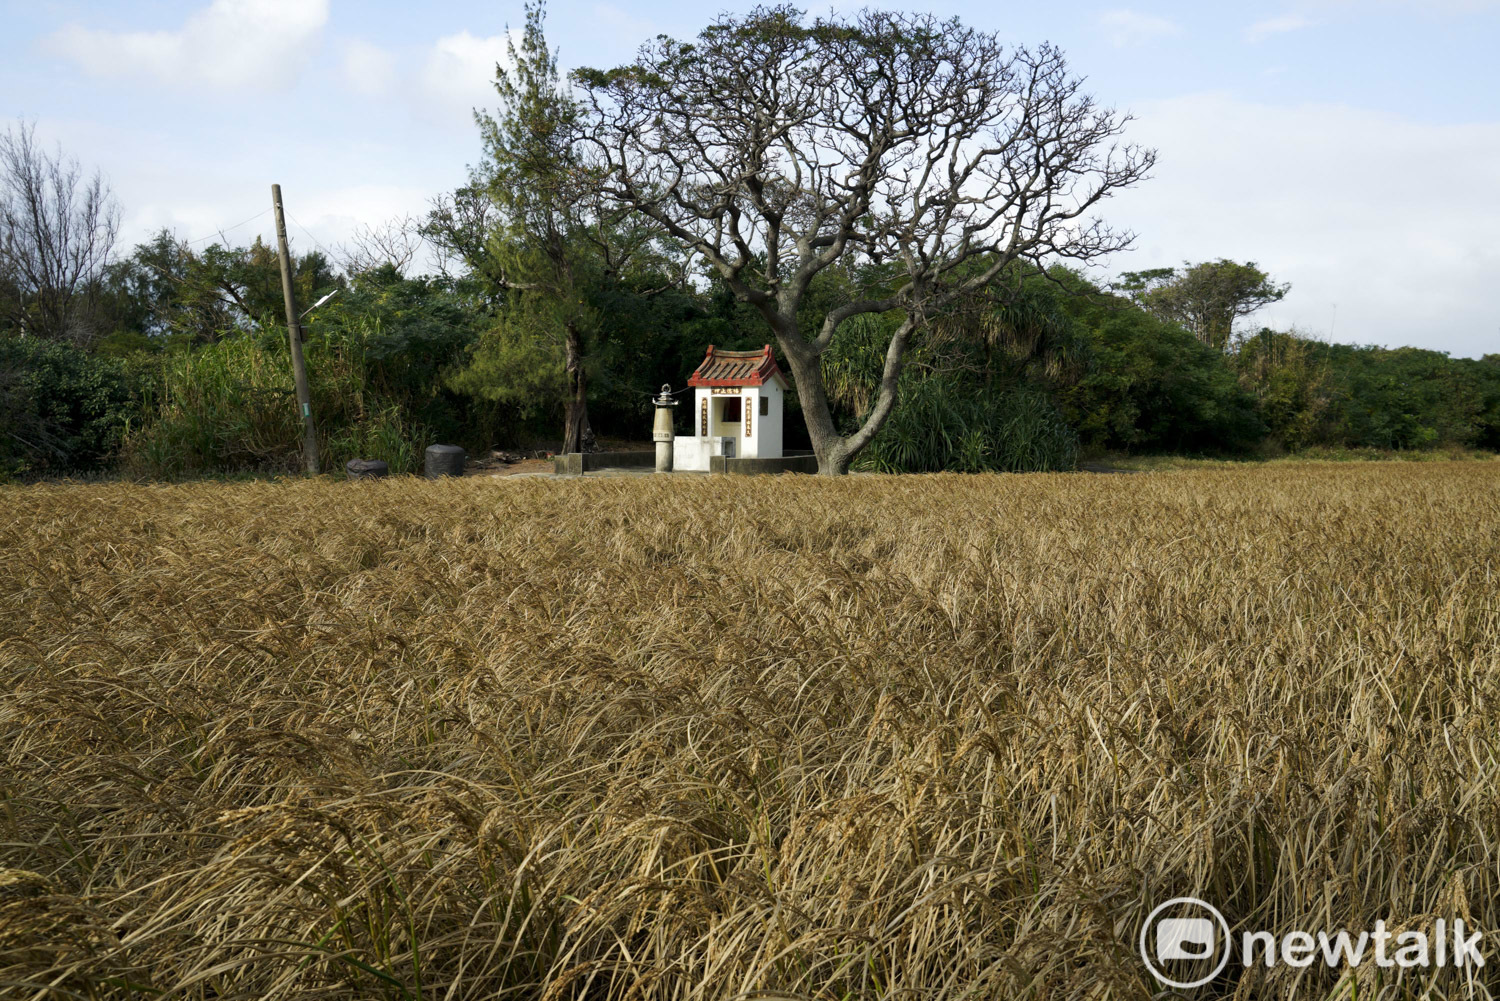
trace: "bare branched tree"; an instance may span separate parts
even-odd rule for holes
[[[348,243],[340,245],[340,265],[348,275],[353,275],[388,265],[404,277],[425,242],[418,221],[408,215],[390,220],[379,226],[364,225],[355,230]]]
[[[451,195],[441,195],[435,199],[420,232],[432,247],[438,268],[444,275],[460,270],[484,273],[486,269],[488,238],[495,224],[495,207],[486,192],[483,177],[475,177],[472,184],[461,187]]]
[[[37,144],[34,125],[24,122],[0,135],[0,282],[12,293],[4,297],[7,319],[25,335],[87,343],[97,334],[90,323],[93,300],[117,238],[120,212],[101,173],[85,176],[76,159],[64,156],[60,149],[50,153]]]
[[[1094,104],[1054,46],[1005,49],[994,36],[928,15],[865,11],[851,18],[806,19],[796,8],[777,7],[717,20],[690,44],[662,37],[643,47],[634,63],[610,71],[582,70],[575,74],[589,105],[588,137],[607,169],[605,192],[681,241],[765,318],[791,367],[821,473],[841,474],[887,419],[896,401],[898,378],[913,334],[986,289],[1012,263],[1087,259],[1127,247],[1133,236],[1115,231],[1090,215],[1102,199],[1147,175],[1155,152],[1116,142],[1129,118]],[[851,317],[892,312],[902,317],[889,342],[879,389],[858,430],[845,437],[833,425],[819,359]],[[808,335],[798,323],[813,280],[835,266],[862,277],[851,297],[827,310]]]

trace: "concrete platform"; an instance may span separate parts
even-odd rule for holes
[[[643,468],[654,472],[655,460],[655,451],[641,451],[628,451],[577,453],[567,453],[554,456],[554,473],[558,475],[579,475],[608,468]]]
[[[710,458],[710,472],[740,475],[757,475],[787,473],[817,474],[818,468],[816,456],[810,453],[794,454],[773,458],[730,457],[716,456]]]
[[[554,474],[559,476],[592,474],[655,473],[655,452],[631,451],[623,452],[570,453],[554,456]],[[816,474],[817,470],[817,459],[811,452],[799,452],[775,458],[755,458],[712,456],[709,471],[674,470],[672,475],[703,475],[707,473],[738,475],[758,475],[782,473]]]

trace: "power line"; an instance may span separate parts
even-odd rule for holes
[[[193,240],[185,241],[188,246],[206,241],[215,237],[224,237],[227,233],[235,230],[267,214],[272,210],[268,208],[263,210],[255,215],[242,221],[226,229],[222,228],[204,237]]]
[[[191,246],[217,237],[224,238],[226,234],[253,222],[272,211],[268,208],[228,228],[222,228],[207,236],[191,240],[185,241],[186,245]],[[331,262],[335,257],[321,242],[289,212],[285,213],[293,222]]]
[[[332,253],[325,248],[288,210],[287,216],[291,218],[294,224],[322,251],[324,255],[331,263],[334,259]]]

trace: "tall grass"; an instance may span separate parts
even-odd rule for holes
[[[166,353],[155,395],[145,401],[146,418],[127,436],[122,453],[125,470],[139,476],[171,479],[195,474],[233,472],[285,472],[300,469],[302,428],[296,405],[289,353],[274,331],[237,333],[216,343]],[[433,439],[430,430],[402,406],[370,390],[361,343],[345,337],[334,343],[311,339],[307,345],[311,403],[319,431],[320,456],[323,467],[336,470],[351,458],[382,459],[398,474],[420,469],[422,452]]]
[[[1237,929],[1364,928],[1455,916],[1500,933],[1500,607],[1500,473],[1489,463],[1245,467],[1095,478],[1086,475],[310,482],[5,488],[0,503],[0,983],[7,998],[1134,998],[1162,996],[1135,953],[1135,934],[1153,905],[1186,893],[1215,902]],[[1196,996],[1224,998],[1478,997],[1497,983],[1495,957],[1469,984],[1456,972],[1235,968]]]
[[[1028,472],[1070,470],[1076,467],[1079,437],[1042,392],[1022,386],[1003,392],[986,387],[967,392],[941,378],[927,378],[903,383],[896,409],[865,451],[856,460],[857,468],[885,472]]]
[[[913,351],[899,380],[897,405],[881,430],[854,462],[857,469],[894,473],[917,472],[1032,472],[1075,469],[1080,441],[1041,386],[1023,377],[1030,368],[1035,375],[1069,365],[1078,345],[1069,342],[1061,320],[1033,302],[982,315],[944,318]],[[820,363],[831,400],[862,421],[875,402],[894,319],[866,315],[845,322],[841,338]]]

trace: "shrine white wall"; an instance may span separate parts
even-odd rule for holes
[[[683,471],[708,471],[710,457],[718,454],[718,439],[728,437],[735,439],[734,453],[736,457],[773,458],[782,457],[784,392],[773,381],[760,386],[736,387],[732,393],[707,387],[695,387],[691,417],[693,435],[674,437],[673,469]],[[738,421],[723,420],[723,401],[738,399],[742,410]],[[766,413],[761,413],[761,399],[765,400]]]

